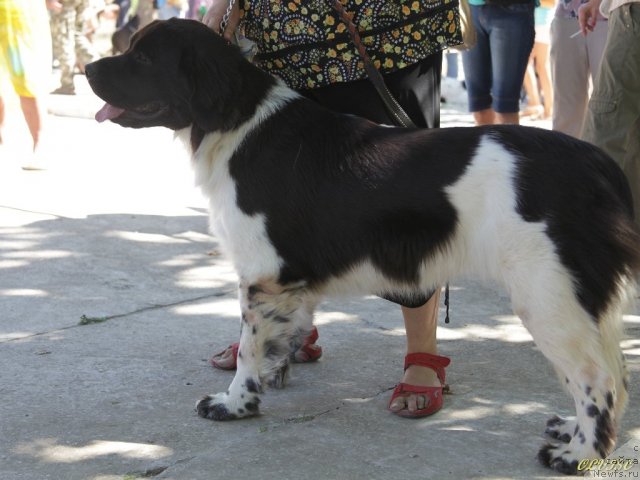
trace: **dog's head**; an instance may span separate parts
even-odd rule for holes
[[[201,23],[189,20],[173,19],[153,22],[135,34],[127,51],[118,56],[101,59],[86,66],[87,79],[94,92],[107,103],[95,116],[98,121],[110,120],[123,126],[136,128],[162,126],[175,130],[194,124],[206,132],[231,129],[252,115],[257,105],[275,80],[245,60],[237,49]]]

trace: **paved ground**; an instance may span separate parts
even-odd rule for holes
[[[326,357],[316,364],[296,367],[289,388],[264,395],[261,417],[230,423],[215,423],[198,418],[193,405],[204,394],[224,390],[233,375],[213,370],[206,362],[211,353],[237,339],[238,311],[234,297],[235,277],[228,263],[216,253],[216,240],[208,235],[205,203],[193,186],[188,161],[173,144],[171,132],[161,129],[138,131],[97,124],[89,119],[100,103],[81,84],[78,97],[52,98],[53,116],[48,143],[52,168],[44,172],[23,172],[19,167],[19,140],[26,138],[23,125],[15,114],[8,119],[7,145],[0,150],[0,412],[0,480],[79,479],[97,480],[147,478],[190,480],[228,479],[323,479],[554,478],[534,460],[547,418],[556,413],[571,414],[572,405],[511,309],[504,291],[466,281],[452,284],[452,322],[439,328],[441,352],[454,358],[447,373],[454,394],[446,397],[446,408],[432,418],[414,421],[391,416],[385,409],[391,390],[401,373],[404,337],[399,309],[377,298],[360,298],[322,303],[317,320]],[[630,405],[620,437],[626,458],[637,456],[640,443],[640,387],[632,381]],[[629,337],[623,345],[633,374],[640,370],[640,317],[637,309],[626,317]],[[448,109],[444,125],[470,123],[469,115]]]

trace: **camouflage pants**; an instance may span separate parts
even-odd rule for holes
[[[636,224],[640,227],[640,102],[639,98],[640,84],[640,3],[634,2],[620,6],[611,12],[607,41],[599,72],[595,80],[583,131],[583,139],[600,147],[614,159],[623,170],[630,184],[634,206]]]
[[[89,0],[60,0],[63,7],[60,12],[51,14],[51,29],[53,45],[53,57],[60,63],[61,73],[61,87],[73,87],[73,72],[76,62],[82,66],[98,58],[93,46],[83,31],[87,12],[89,7]]]

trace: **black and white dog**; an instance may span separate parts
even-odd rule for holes
[[[605,456],[612,451],[626,401],[628,379],[620,346],[623,308],[633,295],[640,262],[640,238],[633,224],[630,192],[624,176],[611,159],[591,145],[557,133],[515,126],[429,130],[382,127],[357,117],[334,113],[304,98],[243,59],[239,52],[202,24],[184,19],[153,23],[135,35],[127,53],[87,65],[86,72],[92,89],[108,103],[95,117],[130,127],[164,126],[177,131],[192,153],[197,182],[209,199],[211,227],[239,273],[242,326],[237,373],[227,391],[203,398],[196,407],[200,416],[220,421],[256,415],[263,387],[270,382],[283,385],[290,352],[311,328],[314,308],[325,295],[374,293],[410,299],[461,274],[496,279],[509,290],[514,308],[574,398],[578,417],[549,423],[560,444],[547,444],[538,455],[543,462],[562,472],[575,472],[578,460]]]

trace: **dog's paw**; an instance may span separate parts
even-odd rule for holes
[[[547,444],[541,448],[538,454],[538,459],[543,465],[563,474],[570,475],[576,475],[577,473],[578,462],[585,457],[578,459],[572,450],[565,445],[557,446]]]
[[[206,396],[196,403],[196,410],[199,416],[205,418],[218,421],[222,421],[238,419],[257,415],[259,412],[259,406],[260,400],[256,395],[249,398],[242,398],[235,402],[227,393],[220,393]]]
[[[546,435],[555,440],[565,443],[569,443],[573,437],[573,436],[577,434],[577,422],[575,418],[569,418],[565,419],[557,416],[554,416],[547,421],[545,433]]]

